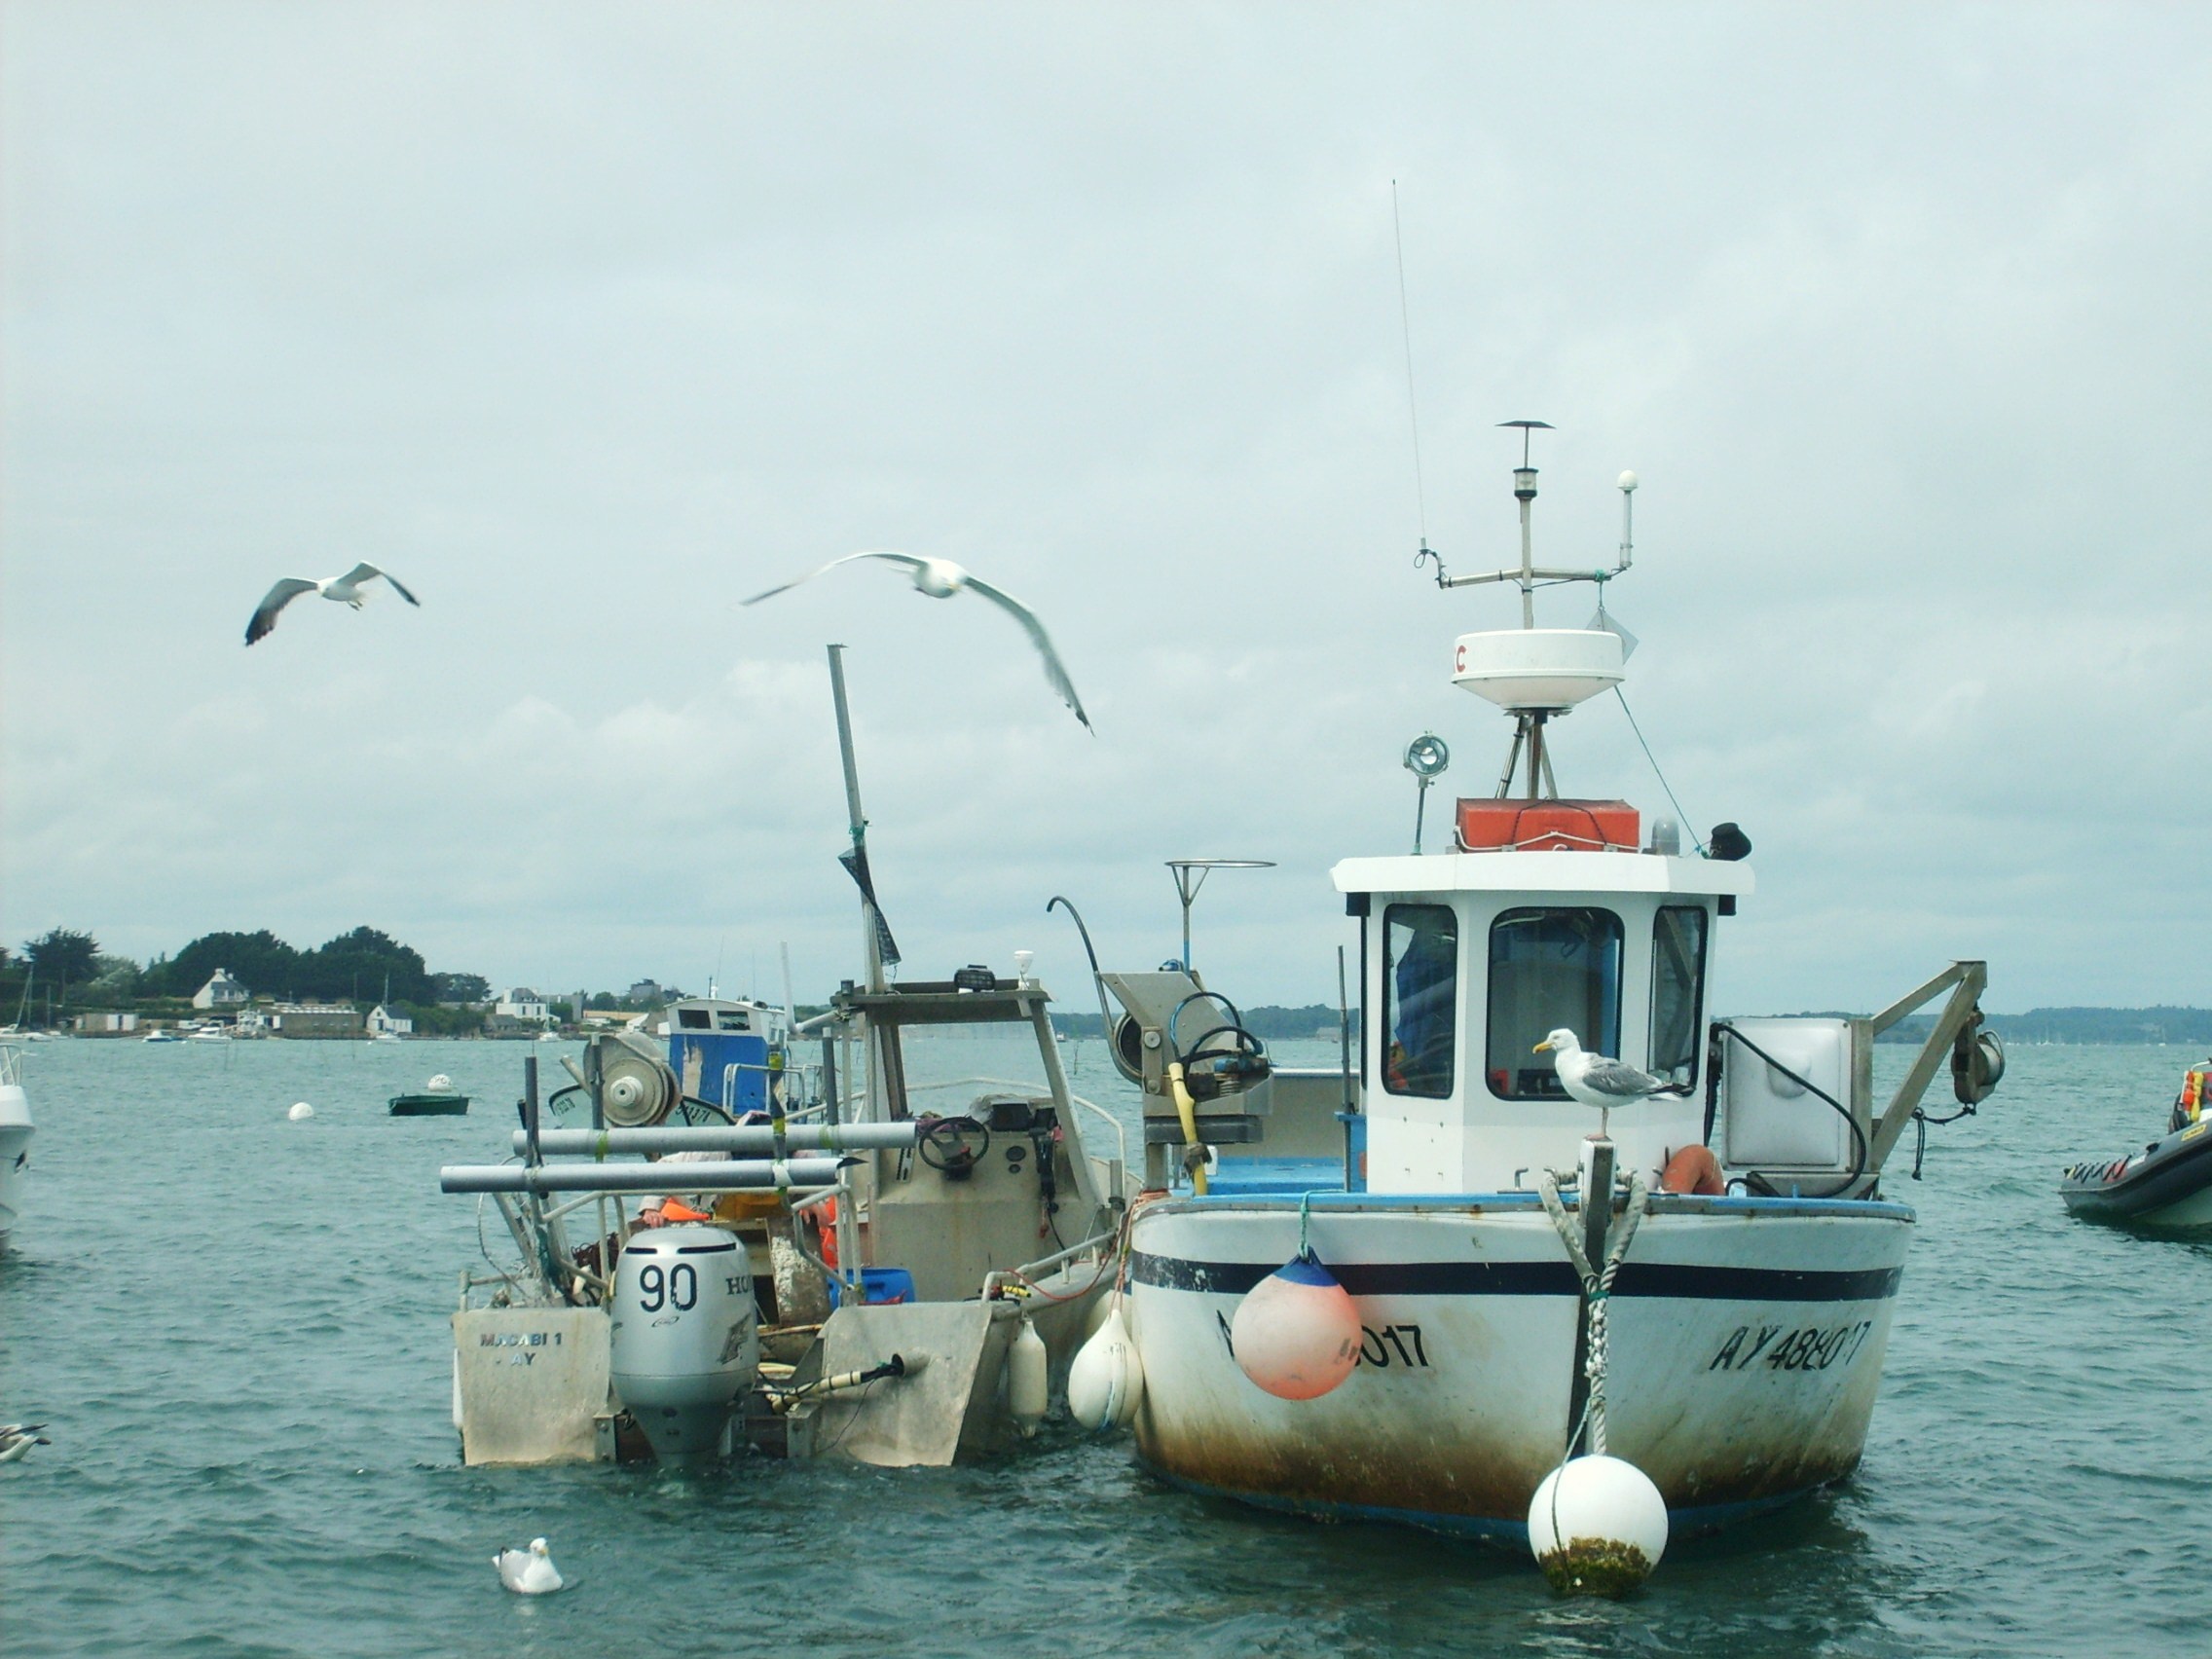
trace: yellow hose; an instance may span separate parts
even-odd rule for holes
[[[1171,1094],[1178,1111],[1187,1145],[1199,1155],[1189,1165],[1196,1196],[1206,1196],[1208,1191],[1207,1178],[1203,1158],[1204,1143],[1198,1137],[1196,1120],[1195,1102],[1185,1084],[1183,1067],[1179,1059],[1169,1063],[1166,1073]]]

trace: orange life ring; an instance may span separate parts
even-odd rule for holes
[[[1667,1193],[1707,1196],[1722,1196],[1725,1192],[1725,1183],[1717,1159],[1709,1147],[1694,1143],[1676,1152],[1667,1163],[1660,1177],[1660,1190]]]

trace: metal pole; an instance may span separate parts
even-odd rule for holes
[[[649,1127],[591,1130],[551,1128],[541,1133],[541,1150],[555,1156],[581,1156],[597,1161],[614,1157],[697,1152],[776,1156],[778,1134],[773,1124],[728,1124],[685,1125],[666,1124]],[[910,1121],[902,1124],[840,1125],[787,1124],[781,1136],[785,1149],[804,1153],[911,1147],[916,1142],[919,1125]],[[515,1149],[520,1152],[522,1136],[515,1136]]]
[[[1533,578],[1531,535],[1531,501],[1525,498],[1520,503],[1522,569],[1519,581],[1522,597],[1523,624],[1526,629],[1533,629],[1532,590]]]
[[[541,1164],[538,1069],[536,1055],[527,1054],[524,1061],[525,1090],[523,1104],[523,1127],[527,1142],[526,1157],[531,1164]]]
[[[827,647],[831,681],[836,724],[848,808],[849,829],[854,848],[865,853],[866,821],[862,807],[842,660],[843,645],[832,644]],[[886,989],[874,906],[863,896],[865,945],[868,988],[874,992]]]
[[[779,1161],[765,1159],[674,1163],[656,1162],[616,1165],[591,1161],[534,1166],[511,1164],[444,1166],[440,1172],[440,1191],[447,1193],[527,1193],[535,1205],[537,1195],[556,1193],[700,1193],[779,1189],[830,1189],[838,1183],[842,1165],[836,1157],[818,1157]]]

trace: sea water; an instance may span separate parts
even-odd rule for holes
[[[2212,1643],[2212,1248],[2069,1221],[2053,1190],[2060,1166],[2152,1139],[2194,1054],[2167,1049],[2023,1049],[1982,1113],[1933,1134],[1921,1183],[1908,1178],[1909,1135],[1885,1185],[1920,1212],[1863,1465],[1838,1488],[1714,1539],[1677,1542],[1645,1591],[1626,1604],[1556,1601],[1517,1552],[1381,1526],[1313,1524],[1185,1494],[1135,1467],[1126,1438],[1094,1440],[1057,1423],[1013,1454],[969,1469],[893,1471],[743,1458],[705,1475],[606,1465],[529,1470],[464,1469],[450,1419],[450,1313],[462,1270],[482,1263],[476,1200],[437,1193],[438,1165],[504,1157],[525,1050],[502,1043],[146,1045],[126,1039],[33,1046],[24,1072],[38,1129],[23,1218],[0,1268],[0,1419],[46,1420],[52,1444],[0,1470],[0,1654],[38,1655],[1051,1655],[1636,1654],[1762,1655],[2207,1654]],[[1036,1077],[1035,1053],[979,1038],[917,1046],[916,1073]],[[573,1588],[537,1600],[500,1590],[490,1558],[542,1534]],[[390,1119],[385,1101],[443,1070],[477,1100],[465,1119]],[[1096,1042],[1068,1047],[1076,1090],[1131,1111]],[[1331,1046],[1278,1045],[1291,1062],[1332,1063]]]

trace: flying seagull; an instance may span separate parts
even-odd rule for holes
[[[1070,679],[1040,620],[1026,606],[949,561],[890,551],[866,551],[843,556],[802,576],[742,601],[748,607],[790,590],[843,564],[865,559],[888,561],[909,571],[914,588],[931,598],[947,599],[965,590],[977,593],[998,605],[1020,623],[1041,655],[1047,679],[1087,729],[1091,726]]]
[[[52,1443],[40,1432],[47,1425],[43,1423],[26,1424],[12,1423],[0,1426],[0,1463],[16,1461],[25,1456],[33,1445],[48,1445]]]
[[[360,589],[367,582],[382,576],[412,607],[420,603],[395,577],[372,565],[363,562],[343,575],[317,580],[284,578],[276,583],[254,611],[245,632],[245,644],[249,646],[273,631],[279,613],[292,599],[303,593],[317,592],[322,598],[360,608],[365,601]]]
[[[1563,1087],[1571,1099],[1602,1109],[1601,1133],[1604,1131],[1611,1108],[1633,1104],[1660,1092],[1679,1092],[1672,1083],[1618,1060],[1583,1051],[1574,1032],[1566,1028],[1554,1029],[1532,1051],[1553,1051],[1556,1070]]]
[[[563,1589],[564,1580],[549,1557],[547,1539],[540,1537],[532,1540],[526,1550],[505,1549],[494,1558],[502,1585],[511,1592],[527,1595],[546,1594]]]

